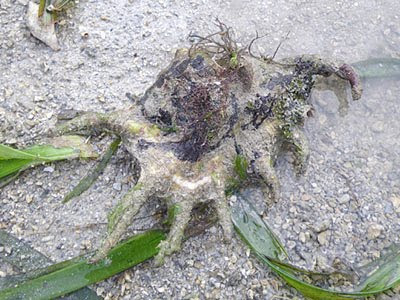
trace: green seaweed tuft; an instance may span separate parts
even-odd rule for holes
[[[248,162],[244,156],[242,155],[238,155],[235,157],[234,164],[234,169],[240,180],[243,181],[247,179],[247,174]]]

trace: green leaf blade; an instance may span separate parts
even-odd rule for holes
[[[400,283],[400,247],[398,247],[388,255],[374,263],[360,269],[364,274],[365,279],[361,284],[349,292],[345,292],[322,288],[299,279],[295,274],[314,274],[315,272],[304,270],[291,265],[281,260],[276,256],[276,252],[283,247],[273,233],[257,214],[247,200],[242,197],[238,197],[238,203],[232,211],[232,219],[236,229],[239,234],[255,253],[257,258],[267,265],[279,276],[305,296],[311,299],[318,300],[333,300],[356,299],[363,298],[384,292],[394,287]],[[265,247],[261,246],[263,241],[268,241]],[[374,268],[371,272],[370,265]],[[329,276],[334,274],[324,274]]]
[[[6,145],[0,144],[0,160],[19,159],[25,159],[32,160],[36,158],[35,155],[30,154],[20,150],[12,148],[12,147]]]
[[[83,178],[80,181],[73,189],[73,190],[66,195],[63,200],[63,204],[67,202],[73,198],[78,196],[90,188],[97,178],[101,175],[111,159],[111,158],[117,150],[121,142],[121,138],[116,138],[111,144],[99,162],[93,170],[90,170],[88,174]]]
[[[55,271],[23,283],[14,288],[6,289],[0,292],[0,299],[4,300],[19,299],[52,299],[66,294],[81,288],[85,286],[105,279],[142,262],[150,258],[158,253],[158,243],[166,237],[162,231],[148,231],[144,233],[137,235],[113,248],[105,259],[95,264],[91,264],[84,258],[76,260],[69,264],[65,261],[62,268],[55,268]]]
[[[0,160],[0,179],[5,177],[16,172],[21,171],[29,167],[38,163],[33,160],[19,159],[12,159],[8,160]]]
[[[250,203],[246,201],[239,195],[237,195],[237,202],[232,208],[232,220],[235,227],[240,229],[239,233],[256,252],[262,253],[267,256],[276,259],[282,259],[287,257],[287,253],[283,245],[275,234],[266,226],[262,220],[254,210]]]
[[[388,254],[383,256],[375,262],[376,269],[370,273],[364,275],[364,279],[362,281],[356,289],[361,292],[371,292],[379,290],[384,290],[389,287],[393,287],[400,283],[400,249],[399,245],[397,245],[391,249]],[[363,272],[363,268],[362,267],[360,271]]]
[[[3,230],[0,229],[0,244],[12,247],[13,251],[8,255],[0,258],[14,267],[13,268],[21,272],[22,270],[26,273],[15,275],[11,275],[4,277],[0,277],[0,290],[12,287],[23,281],[35,278],[41,275],[45,275],[41,271],[43,266],[51,264],[51,260],[41,253],[32,248],[26,243]],[[69,294],[62,299],[66,300],[98,300],[103,299],[92,290],[88,288],[83,288],[73,293]],[[46,268],[47,271],[50,268]]]
[[[25,149],[24,150],[25,153],[32,154],[38,160],[50,162],[51,161],[55,161],[59,160],[70,159],[79,157],[79,153],[80,153],[79,149],[74,148],[70,147],[61,148],[57,148],[51,145],[38,145],[40,146],[35,146]]]
[[[0,144],[0,179],[16,173],[16,178],[20,172],[30,167],[43,163],[76,158],[81,157],[85,158],[90,157],[97,157],[97,154],[93,150],[91,146],[85,143],[85,140],[81,137],[73,136],[56,137],[50,141],[53,144],[41,145],[36,145],[22,150],[16,149],[6,145]],[[3,184],[0,180],[0,186],[4,186],[8,181]]]

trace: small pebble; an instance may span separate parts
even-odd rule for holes
[[[374,122],[371,127],[371,130],[376,133],[380,133],[384,131],[384,125],[386,124],[382,121],[376,121],[378,122]]]
[[[320,245],[326,245],[328,242],[328,238],[327,240],[329,232],[328,230],[326,231],[324,231],[319,234],[317,238]]]
[[[368,239],[372,240],[378,238],[381,234],[384,229],[385,228],[381,225],[376,223],[374,223],[370,225],[367,232]]]
[[[287,244],[287,248],[290,249],[291,249],[295,248],[296,244],[295,242],[291,240],[292,241],[288,241]]]
[[[46,236],[42,238],[41,241],[44,242],[48,242],[54,239],[54,236]]]
[[[10,138],[6,140],[6,143],[12,145],[12,144],[16,144],[17,142],[18,141],[14,138]]]
[[[236,263],[238,259],[236,255],[234,253],[231,257],[230,261],[234,264]]]
[[[26,196],[26,201],[28,204],[32,203],[33,199],[33,195],[30,195],[30,194]]]
[[[299,235],[299,240],[303,243],[307,242],[306,241],[306,236],[304,232],[300,232]]]
[[[40,96],[35,96],[34,98],[34,102],[42,102],[46,99],[44,97]]]
[[[4,89],[4,94],[5,98],[8,98],[14,94],[14,91],[10,89],[5,88],[7,89]]]
[[[114,190],[121,191],[122,188],[121,183],[118,182],[113,184],[113,188]]]
[[[395,210],[395,211],[399,213],[400,211],[400,196],[392,196],[390,199],[390,200],[392,203],[393,207]]]
[[[340,204],[344,204],[349,202],[350,200],[350,196],[347,194],[345,194],[341,196],[338,200]]]
[[[327,230],[330,226],[331,222],[329,219],[324,219],[326,220],[318,221],[316,219],[316,223],[313,225],[312,229],[313,229],[315,233],[320,233]]]
[[[54,172],[54,168],[50,166],[46,167],[42,170],[45,172],[52,173]]]
[[[189,258],[186,262],[187,265],[192,267],[194,264],[194,260],[190,259]]]

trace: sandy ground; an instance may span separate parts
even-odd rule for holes
[[[171,58],[177,48],[188,46],[189,32],[205,34],[215,31],[214,21],[216,17],[236,29],[238,40],[244,45],[258,32],[267,36],[254,47],[262,54],[272,54],[280,40],[290,31],[289,37],[278,53],[279,58],[305,53],[337,58],[351,63],[373,57],[400,57],[400,1],[305,1],[301,0],[253,1],[137,1],[133,0],[105,1],[81,0],[57,29],[62,50],[55,53],[29,34],[24,21],[27,1],[0,0],[0,142],[19,146],[38,138],[54,125],[58,113],[65,109],[109,111],[126,107],[132,103],[130,98],[141,95]],[[278,165],[282,189],[279,202],[271,208],[259,207],[265,218],[283,240],[296,264],[327,271],[334,264],[343,267],[361,264],[378,257],[381,250],[394,242],[399,242],[400,221],[400,120],[399,83],[394,80],[377,80],[366,83],[364,98],[351,104],[347,115],[340,117],[334,93],[327,91],[316,91],[313,96],[316,113],[305,126],[311,147],[311,159],[307,174],[299,180],[293,176],[289,157],[283,156]],[[72,188],[94,163],[82,161],[63,162],[25,172],[17,181],[0,191],[0,226],[33,246],[56,261],[63,260],[97,247],[104,234],[107,213],[131,185],[127,156],[121,150],[103,175],[91,189],[67,205],[60,204],[63,195]],[[186,242],[181,250],[158,269],[147,263],[92,287],[108,299],[302,299],[301,295],[286,285],[252,257],[246,247],[236,238],[228,245],[221,244],[222,234],[220,227],[213,227],[204,234]],[[400,292],[393,291],[376,299],[400,299]],[[0,265],[1,274],[13,273],[9,266]],[[96,140],[100,151],[105,144]],[[156,204],[150,204],[145,210],[150,211]],[[139,229],[147,225],[137,221]]]

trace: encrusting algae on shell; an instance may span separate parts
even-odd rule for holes
[[[274,167],[275,161],[280,152],[289,150],[293,153],[295,170],[299,174],[305,171],[309,154],[307,141],[302,130],[305,119],[310,115],[311,105],[309,98],[315,75],[337,76],[350,83],[353,99],[361,98],[361,88],[359,80],[353,69],[348,64],[339,64],[313,56],[305,55],[278,61],[255,57],[248,48],[240,50],[231,37],[232,30],[219,22],[220,31],[206,37],[196,37],[200,40],[191,48],[178,50],[170,65],[159,74],[155,82],[135,106],[108,114],[87,112],[57,127],[56,134],[79,133],[89,134],[110,131],[121,137],[122,143],[138,163],[140,174],[135,187],[128,191],[110,214],[108,234],[92,261],[96,261],[106,256],[109,250],[115,246],[145,202],[155,196],[166,200],[168,207],[174,207],[175,215],[167,239],[160,243],[156,263],[161,264],[164,258],[180,248],[185,228],[190,219],[192,210],[197,203],[211,202],[216,210],[220,224],[228,241],[232,234],[232,226],[227,199],[227,190],[232,187],[232,179],[236,176],[238,160],[245,169],[243,177],[262,183],[270,199],[275,199],[279,186]]]

